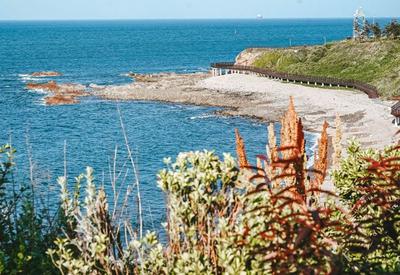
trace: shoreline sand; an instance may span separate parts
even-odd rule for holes
[[[394,102],[377,99],[371,100],[365,94],[356,91],[318,88],[286,83],[255,76],[239,74],[232,74],[214,77],[204,73],[197,73],[193,74],[159,74],[125,85],[115,85],[107,86],[91,85],[92,93],[97,96],[110,100],[135,100],[154,101],[222,107],[218,113],[222,115],[242,116],[254,118],[269,122],[279,121],[288,104],[289,96],[293,96],[297,111],[302,119],[306,130],[317,133],[321,131],[323,121],[327,120],[330,126],[328,133],[332,135],[334,131],[334,121],[337,113],[341,117],[343,126],[343,140],[353,137],[357,138],[364,147],[381,148],[394,143],[398,140],[395,135],[397,131],[396,127],[391,123],[390,107]]]

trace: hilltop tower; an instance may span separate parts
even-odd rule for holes
[[[367,27],[367,23],[366,16],[361,6],[359,9],[357,9],[354,15],[353,26],[353,39],[357,40],[361,40],[365,38],[366,38],[367,34],[366,31]]]

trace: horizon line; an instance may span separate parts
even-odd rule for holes
[[[257,21],[280,20],[297,20],[302,19],[307,20],[318,20],[325,19],[329,20],[340,19],[353,19],[353,17],[278,17],[258,18],[254,17],[238,18],[216,18],[211,17],[211,18],[200,17],[198,18],[85,18],[79,19],[75,18],[55,19],[50,18],[44,19],[32,18],[34,19],[0,19],[1,22],[10,21],[30,22],[35,21],[39,22],[54,21],[174,21],[197,20],[253,20]],[[384,19],[399,19],[400,16],[394,16],[396,17],[388,16],[367,16],[367,18]]]

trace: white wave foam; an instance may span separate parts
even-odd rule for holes
[[[35,81],[48,81],[51,79],[47,76],[43,76],[37,75],[39,76],[33,76],[30,74],[18,74],[18,76],[24,83],[30,81],[30,82]]]
[[[204,67],[201,67],[197,68],[197,71],[202,72],[208,72],[209,70],[209,68]]]
[[[32,81],[37,81],[40,80],[36,77],[34,77],[29,74],[18,74],[18,76],[23,82]],[[44,78],[40,78],[41,80]]]
[[[46,95],[50,94],[49,92],[43,89],[39,88],[35,89],[28,89],[28,92],[33,92],[37,94],[42,94]]]
[[[45,101],[44,97],[43,97],[39,99],[34,101],[35,104],[41,106],[47,106],[45,102]]]
[[[319,139],[321,135],[319,134],[307,132],[305,132],[311,136],[311,141],[313,142],[313,146],[308,150],[311,150],[312,154],[308,160],[307,163],[307,169],[311,169],[314,164],[314,156],[316,152],[318,145],[318,139]],[[309,141],[310,141],[309,137],[308,140]]]
[[[201,119],[205,119],[209,118],[216,117],[216,115],[210,114],[204,114],[206,115],[193,116],[189,118],[192,120]]]

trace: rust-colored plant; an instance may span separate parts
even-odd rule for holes
[[[318,141],[318,150],[315,154],[315,158],[313,172],[314,178],[310,180],[310,185],[312,189],[320,189],[326,177],[327,170],[328,166],[328,138],[327,131],[328,123],[325,121],[323,125],[323,130],[321,136],[321,137]]]
[[[335,135],[333,143],[333,158],[332,156],[333,167],[338,168],[340,163],[340,161],[342,154],[342,145],[341,145],[343,133],[342,132],[342,123],[339,115],[336,115],[335,124]]]
[[[328,233],[334,230],[344,235],[347,230],[346,221],[336,219],[334,213],[342,211],[330,204],[310,207],[304,199],[303,195],[299,194],[295,186],[291,186],[278,190],[272,190],[265,184],[260,184],[256,190],[248,193],[244,206],[244,229],[241,235],[238,235],[238,245],[240,249],[248,249],[249,261],[255,261],[267,274],[339,274],[341,267],[338,252],[338,244],[334,236]],[[306,191],[306,196],[316,191],[311,189]],[[335,196],[328,192],[324,193]]]
[[[319,195],[324,194],[334,199],[334,194],[320,189],[326,177],[328,162],[328,137],[327,133],[328,123],[324,123],[315,158],[313,169],[307,169],[307,160],[303,127],[302,122],[295,111],[293,99],[291,98],[288,110],[283,117],[282,122],[280,145],[277,145],[273,123],[268,127],[269,135],[266,155],[257,155],[257,167],[253,167],[254,175],[249,179],[255,182],[256,188],[247,192],[243,207],[245,226],[243,232],[237,235],[239,247],[249,249],[249,262],[260,264],[261,269],[268,273],[277,274],[297,273],[304,274],[337,273],[340,269],[338,262],[338,255],[332,251],[337,251],[338,245],[333,236],[344,235],[350,227],[343,214],[341,220],[336,219],[337,213],[344,213],[333,204],[320,202]],[[243,140],[239,139],[237,147],[244,148]],[[334,230],[337,234],[332,236],[329,232]]]
[[[273,123],[268,128],[269,135],[266,155],[257,155],[257,175],[254,177],[268,179],[270,188],[277,188],[280,186],[290,186],[294,185],[299,193],[306,199],[306,189],[316,189],[320,188],[325,179],[328,165],[328,137],[327,133],[328,123],[324,121],[321,137],[318,142],[318,151],[315,156],[315,160],[313,169],[307,169],[307,157],[305,147],[305,140],[302,122],[295,110],[293,99],[290,98],[289,108],[282,119],[280,146],[277,146]],[[243,140],[240,136],[239,132],[236,128],[236,144],[240,167],[248,167],[248,164]]]
[[[235,129],[236,147],[236,149],[239,165],[242,168],[249,166],[249,165],[246,154],[245,145],[243,139],[240,134],[238,130],[239,129]]]

